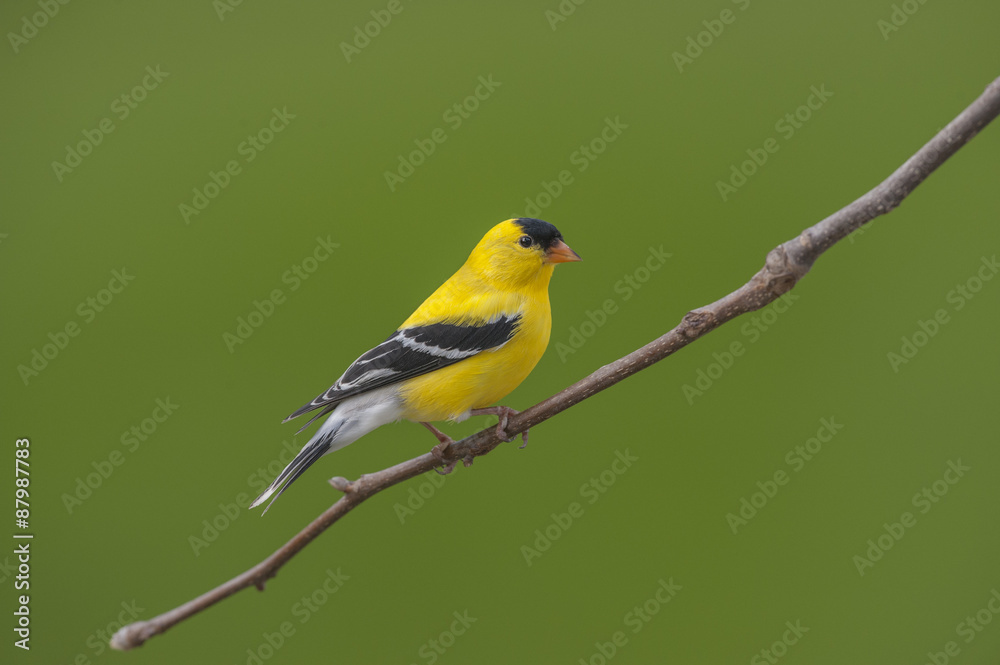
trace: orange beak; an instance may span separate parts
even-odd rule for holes
[[[581,257],[560,239],[557,239],[549,248],[546,253],[546,257],[545,261],[548,263],[557,263],[581,261]]]

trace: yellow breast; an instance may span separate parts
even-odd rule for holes
[[[401,386],[401,395],[406,406],[402,417],[415,421],[461,420],[467,417],[469,410],[493,405],[513,391],[530,373],[542,356],[548,344],[551,327],[551,315],[547,298],[542,302],[534,302],[522,312],[521,321],[512,338],[500,348],[486,351],[439,370],[405,381]]]
[[[548,294],[548,285],[553,266],[544,266],[530,284],[517,284],[515,288],[506,288],[498,281],[484,281],[482,273],[467,263],[435,292],[402,324],[401,328],[444,322],[460,325],[474,325],[503,316],[520,315],[520,321],[509,341],[497,349],[485,351],[449,366],[403,382],[400,387],[405,406],[403,417],[415,421],[460,420],[467,416],[470,409],[487,407],[504,398],[525,379],[540,359],[548,344],[551,327],[551,315]]]

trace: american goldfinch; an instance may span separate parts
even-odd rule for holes
[[[472,415],[493,414],[499,417],[497,431],[504,439],[507,417],[516,412],[505,406],[490,407],[515,389],[538,363],[549,341],[551,322],[548,288],[555,264],[580,260],[553,225],[537,219],[519,218],[505,221],[492,228],[476,246],[463,266],[416,309],[385,341],[359,357],[330,388],[290,415],[286,421],[318,409],[322,410],[307,423],[330,414],[311,439],[251,506],[255,507],[274,495],[271,503],[312,464],[322,456],[346,446],[380,426],[403,419],[421,423],[441,441],[432,451],[438,456],[452,440],[431,425],[430,421],[463,421]]]

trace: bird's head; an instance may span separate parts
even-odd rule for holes
[[[510,288],[536,284],[543,289],[547,286],[555,264],[565,262],[580,261],[581,257],[564,242],[560,233],[552,224],[541,220],[529,218],[515,218],[503,222],[494,227],[486,234],[473,251],[466,265],[488,281]]]

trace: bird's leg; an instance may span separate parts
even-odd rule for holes
[[[448,436],[427,422],[420,422],[438,439],[439,443],[431,449],[431,453],[445,466],[441,469],[435,468],[435,471],[441,475],[446,475],[452,472],[456,462],[447,463],[444,457],[444,452],[454,441]]]
[[[471,409],[470,415],[494,415],[498,416],[498,423],[496,429],[497,436],[506,442],[512,442],[516,436],[508,436],[506,429],[509,416],[518,415],[519,411],[503,405],[499,406],[477,409]],[[522,438],[522,449],[527,445],[529,430],[526,430],[521,434]]]

